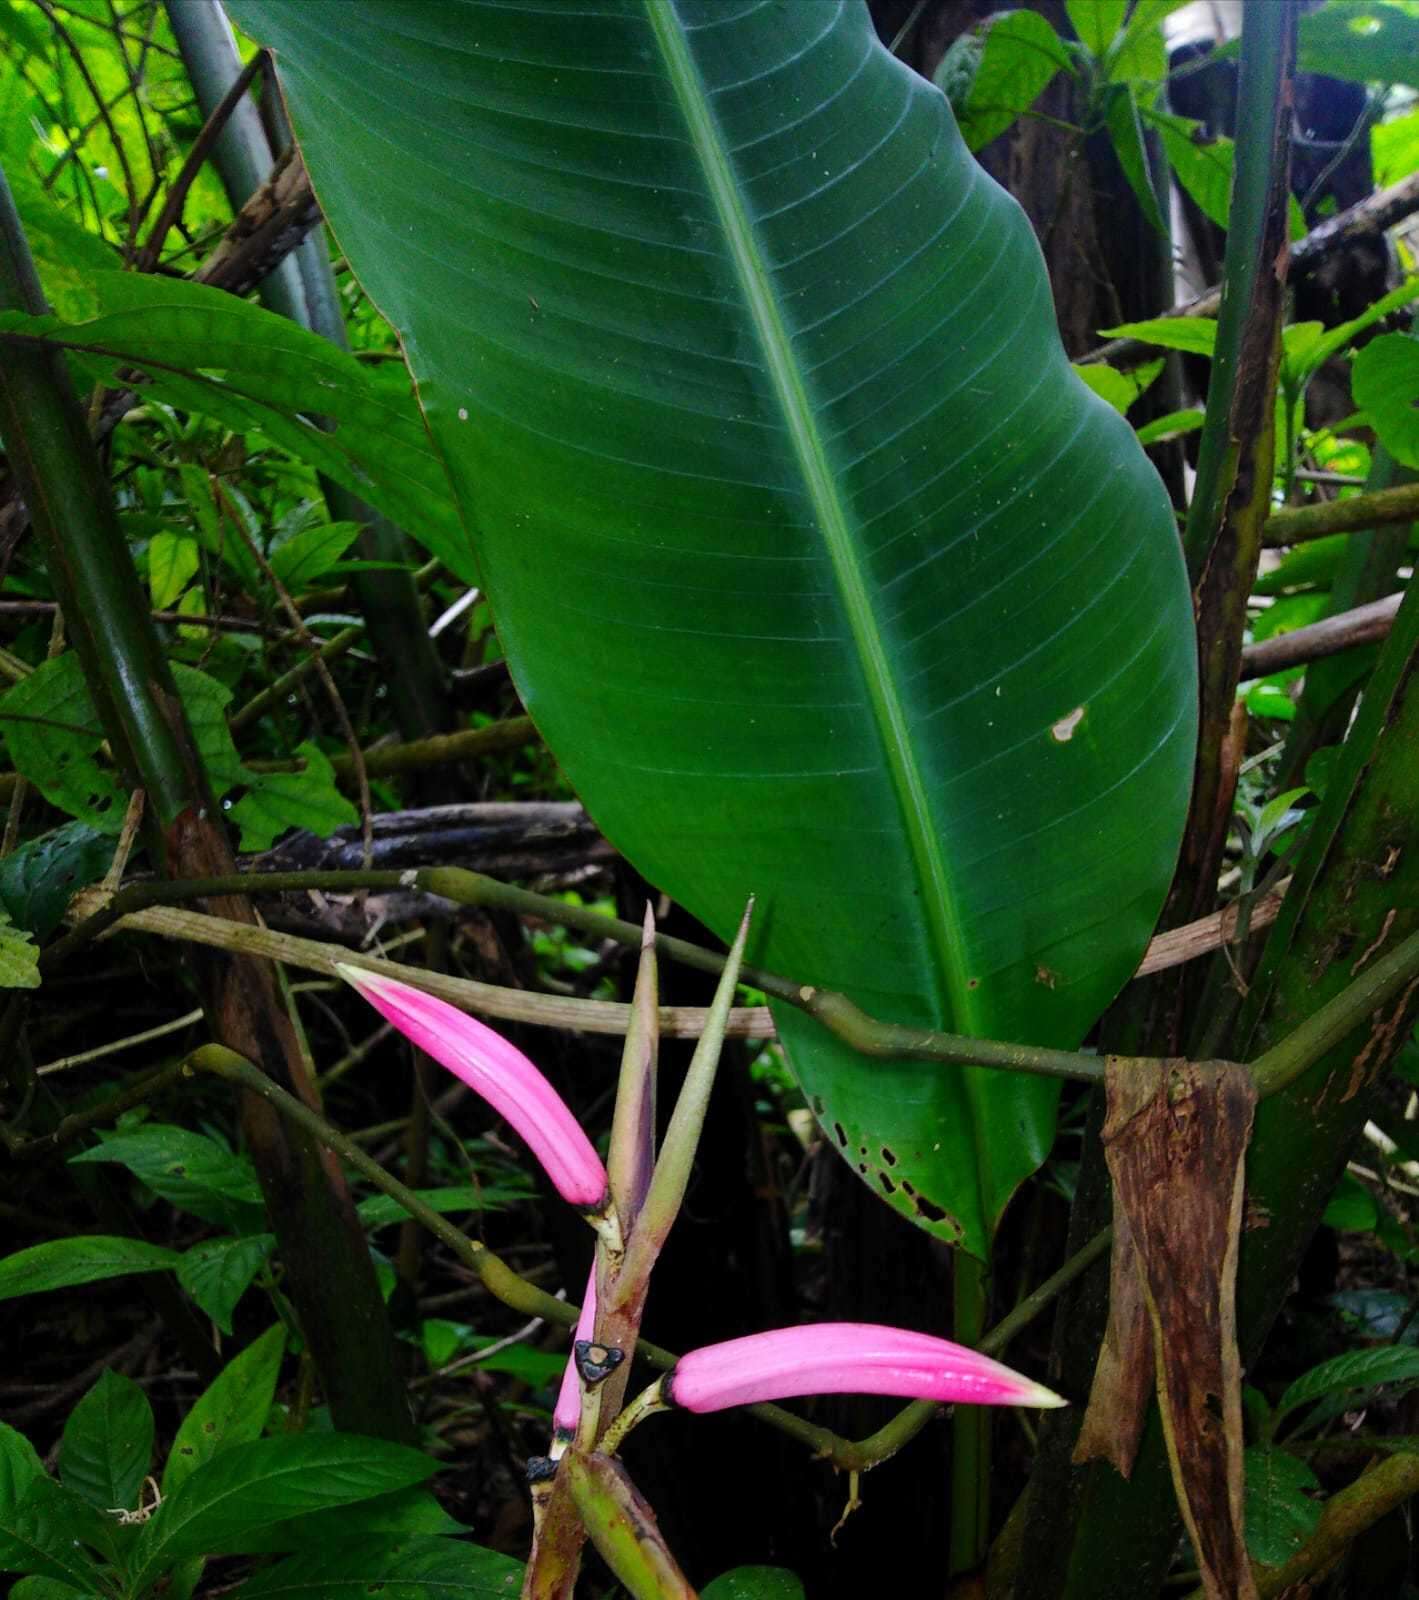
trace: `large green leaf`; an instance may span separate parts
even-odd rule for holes
[[[1058,340],[1040,255],[1020,209],[969,158],[942,96],[877,45],[863,5],[607,0],[592,7],[468,0],[238,0],[234,15],[276,50],[293,119],[328,219],[372,298],[401,331],[430,426],[449,464],[517,684],[548,742],[599,823],[642,871],[724,935],[757,892],[756,960],[903,1022],[1072,1046],[1127,977],[1149,935],[1173,865],[1192,767],[1194,666],[1188,598],[1167,498],[1124,423],[1071,375]],[[860,1059],[796,1011],[778,1008],[779,1028],[814,1109],[862,1175],[906,1214],[980,1253],[1007,1197],[1050,1147],[1055,1090],[1040,1080]]]

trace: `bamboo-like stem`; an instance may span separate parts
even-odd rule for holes
[[[117,516],[114,500],[61,352],[24,348],[11,350],[0,365],[0,431],[16,481],[49,559],[49,571],[97,710],[129,788],[143,788],[151,848],[163,871],[175,877],[229,874],[235,863]],[[365,1239],[339,1171],[326,1165],[318,1146],[300,1137],[259,1101],[246,1098],[241,1117],[308,1339],[339,1426],[398,1439],[412,1436],[411,1419],[381,1379],[393,1358],[392,1338]],[[286,1079],[301,1093],[313,1094],[269,969],[257,962],[193,956],[205,1010],[214,1035]],[[12,198],[0,172],[0,308],[42,313],[44,299]],[[245,898],[219,905],[237,920],[254,917]]]
[[[1241,682],[1259,678],[1288,668],[1332,656],[1344,650],[1379,641],[1388,636],[1402,598],[1401,594],[1393,594],[1245,647],[1242,653]]]
[[[1366,967],[1333,1000],[1309,1016],[1276,1045],[1262,1054],[1251,1067],[1260,1097],[1264,1099],[1283,1090],[1416,979],[1419,974],[1419,932],[1415,932],[1389,953]]]
[[[1289,122],[1282,118],[1283,88],[1294,57],[1296,10],[1291,0],[1276,0],[1245,11],[1237,122],[1249,132],[1237,145],[1217,331],[1193,496],[1183,537],[1190,575],[1196,584],[1223,528],[1238,472],[1239,451],[1256,449],[1257,414],[1272,405],[1264,384],[1268,369],[1273,386],[1287,245],[1286,238]],[[1264,489],[1270,491],[1269,457],[1265,464]]]

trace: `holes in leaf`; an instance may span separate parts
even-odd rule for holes
[[[892,1179],[885,1173],[879,1170],[876,1175],[879,1183],[885,1195],[890,1196],[894,1194],[896,1190],[896,1185]]]
[[[897,1163],[897,1156],[889,1147],[883,1146],[880,1151],[881,1159],[889,1166],[895,1166]]]
[[[841,1148],[847,1149],[848,1141],[848,1136],[843,1126],[840,1121],[835,1121],[833,1125],[834,1135]]]

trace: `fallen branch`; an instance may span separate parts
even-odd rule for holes
[[[1352,648],[1384,639],[1389,633],[1403,596],[1397,593],[1245,647],[1242,653],[1241,681],[1252,680]]]

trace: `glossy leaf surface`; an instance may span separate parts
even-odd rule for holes
[[[752,960],[851,996],[877,1015],[984,1035],[1075,1044],[1129,973],[1148,937],[1173,865],[1191,771],[1193,683],[1190,611],[1167,498],[1124,423],[1071,376],[1057,337],[1042,262],[1023,215],[968,156],[942,96],[877,44],[864,6],[719,0],[608,0],[594,7],[470,0],[237,0],[234,17],[276,51],[294,124],[328,218],[365,288],[402,333],[427,419],[449,465],[520,692],[566,772],[606,833],[649,878],[726,936],[750,891],[760,896]],[[860,1059],[800,1015],[779,1007],[777,1021],[812,1106],[862,1175],[908,1216],[980,1253],[1008,1195],[1049,1149],[1056,1089],[1040,1081]]]

